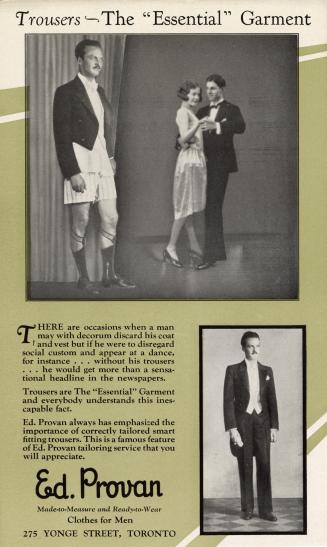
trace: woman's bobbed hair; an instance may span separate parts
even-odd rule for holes
[[[193,89],[198,88],[200,89],[200,97],[199,99],[201,103],[202,99],[202,90],[200,86],[197,82],[189,80],[187,80],[181,84],[177,91],[177,96],[183,100],[183,101],[187,101],[189,92]]]

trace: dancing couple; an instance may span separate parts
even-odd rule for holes
[[[202,98],[201,88],[197,82],[189,81],[184,82],[177,92],[178,97],[182,99],[182,104],[177,112],[176,121],[179,132],[179,143],[181,147],[177,160],[174,178],[173,196],[174,212],[174,219],[168,244],[163,253],[164,260],[177,268],[183,267],[176,250],[177,241],[184,225],[188,236],[190,247],[190,259],[196,262],[196,269],[201,270],[214,266],[217,261],[227,259],[224,242],[222,209],[229,173],[238,171],[233,141],[234,134],[245,132],[245,123],[239,108],[224,99],[224,88],[226,84],[224,78],[217,74],[211,74],[206,81],[206,92],[210,104],[196,111],[197,107]],[[205,210],[205,240],[203,253],[197,238],[193,222],[193,214]]]

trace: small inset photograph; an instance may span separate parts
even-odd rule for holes
[[[200,326],[200,404],[201,422],[200,432],[201,452],[201,516],[201,534],[306,534],[306,448],[305,425],[305,326],[232,326]]]

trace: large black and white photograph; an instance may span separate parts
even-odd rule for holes
[[[305,389],[305,327],[299,326],[285,327],[210,327],[202,326],[200,330],[201,359],[200,370],[201,426],[201,534],[302,534],[306,532]]]
[[[28,244],[27,298],[34,300],[235,299],[298,299],[298,38],[296,34],[164,34],[160,35],[92,34],[28,34],[26,38],[26,82],[28,89]]]

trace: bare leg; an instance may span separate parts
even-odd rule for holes
[[[100,246],[102,250],[113,245],[115,241],[116,235],[116,228],[118,220],[118,215],[116,205],[116,199],[106,199],[98,201],[98,209],[100,217],[101,223],[101,228],[99,236]]]
[[[191,250],[196,252],[199,256],[202,256],[202,251],[197,238],[194,226],[193,218],[193,214],[191,217],[191,215],[186,218],[185,226],[189,241]]]
[[[72,252],[74,253],[81,250],[84,246],[84,241],[87,227],[89,220],[89,214],[90,202],[84,203],[71,204],[71,239],[70,243]]]
[[[176,252],[176,246],[181,230],[183,227],[185,223],[187,217],[184,217],[179,219],[175,219],[172,226],[171,231],[170,239],[166,249],[172,258],[178,261],[178,256]]]

